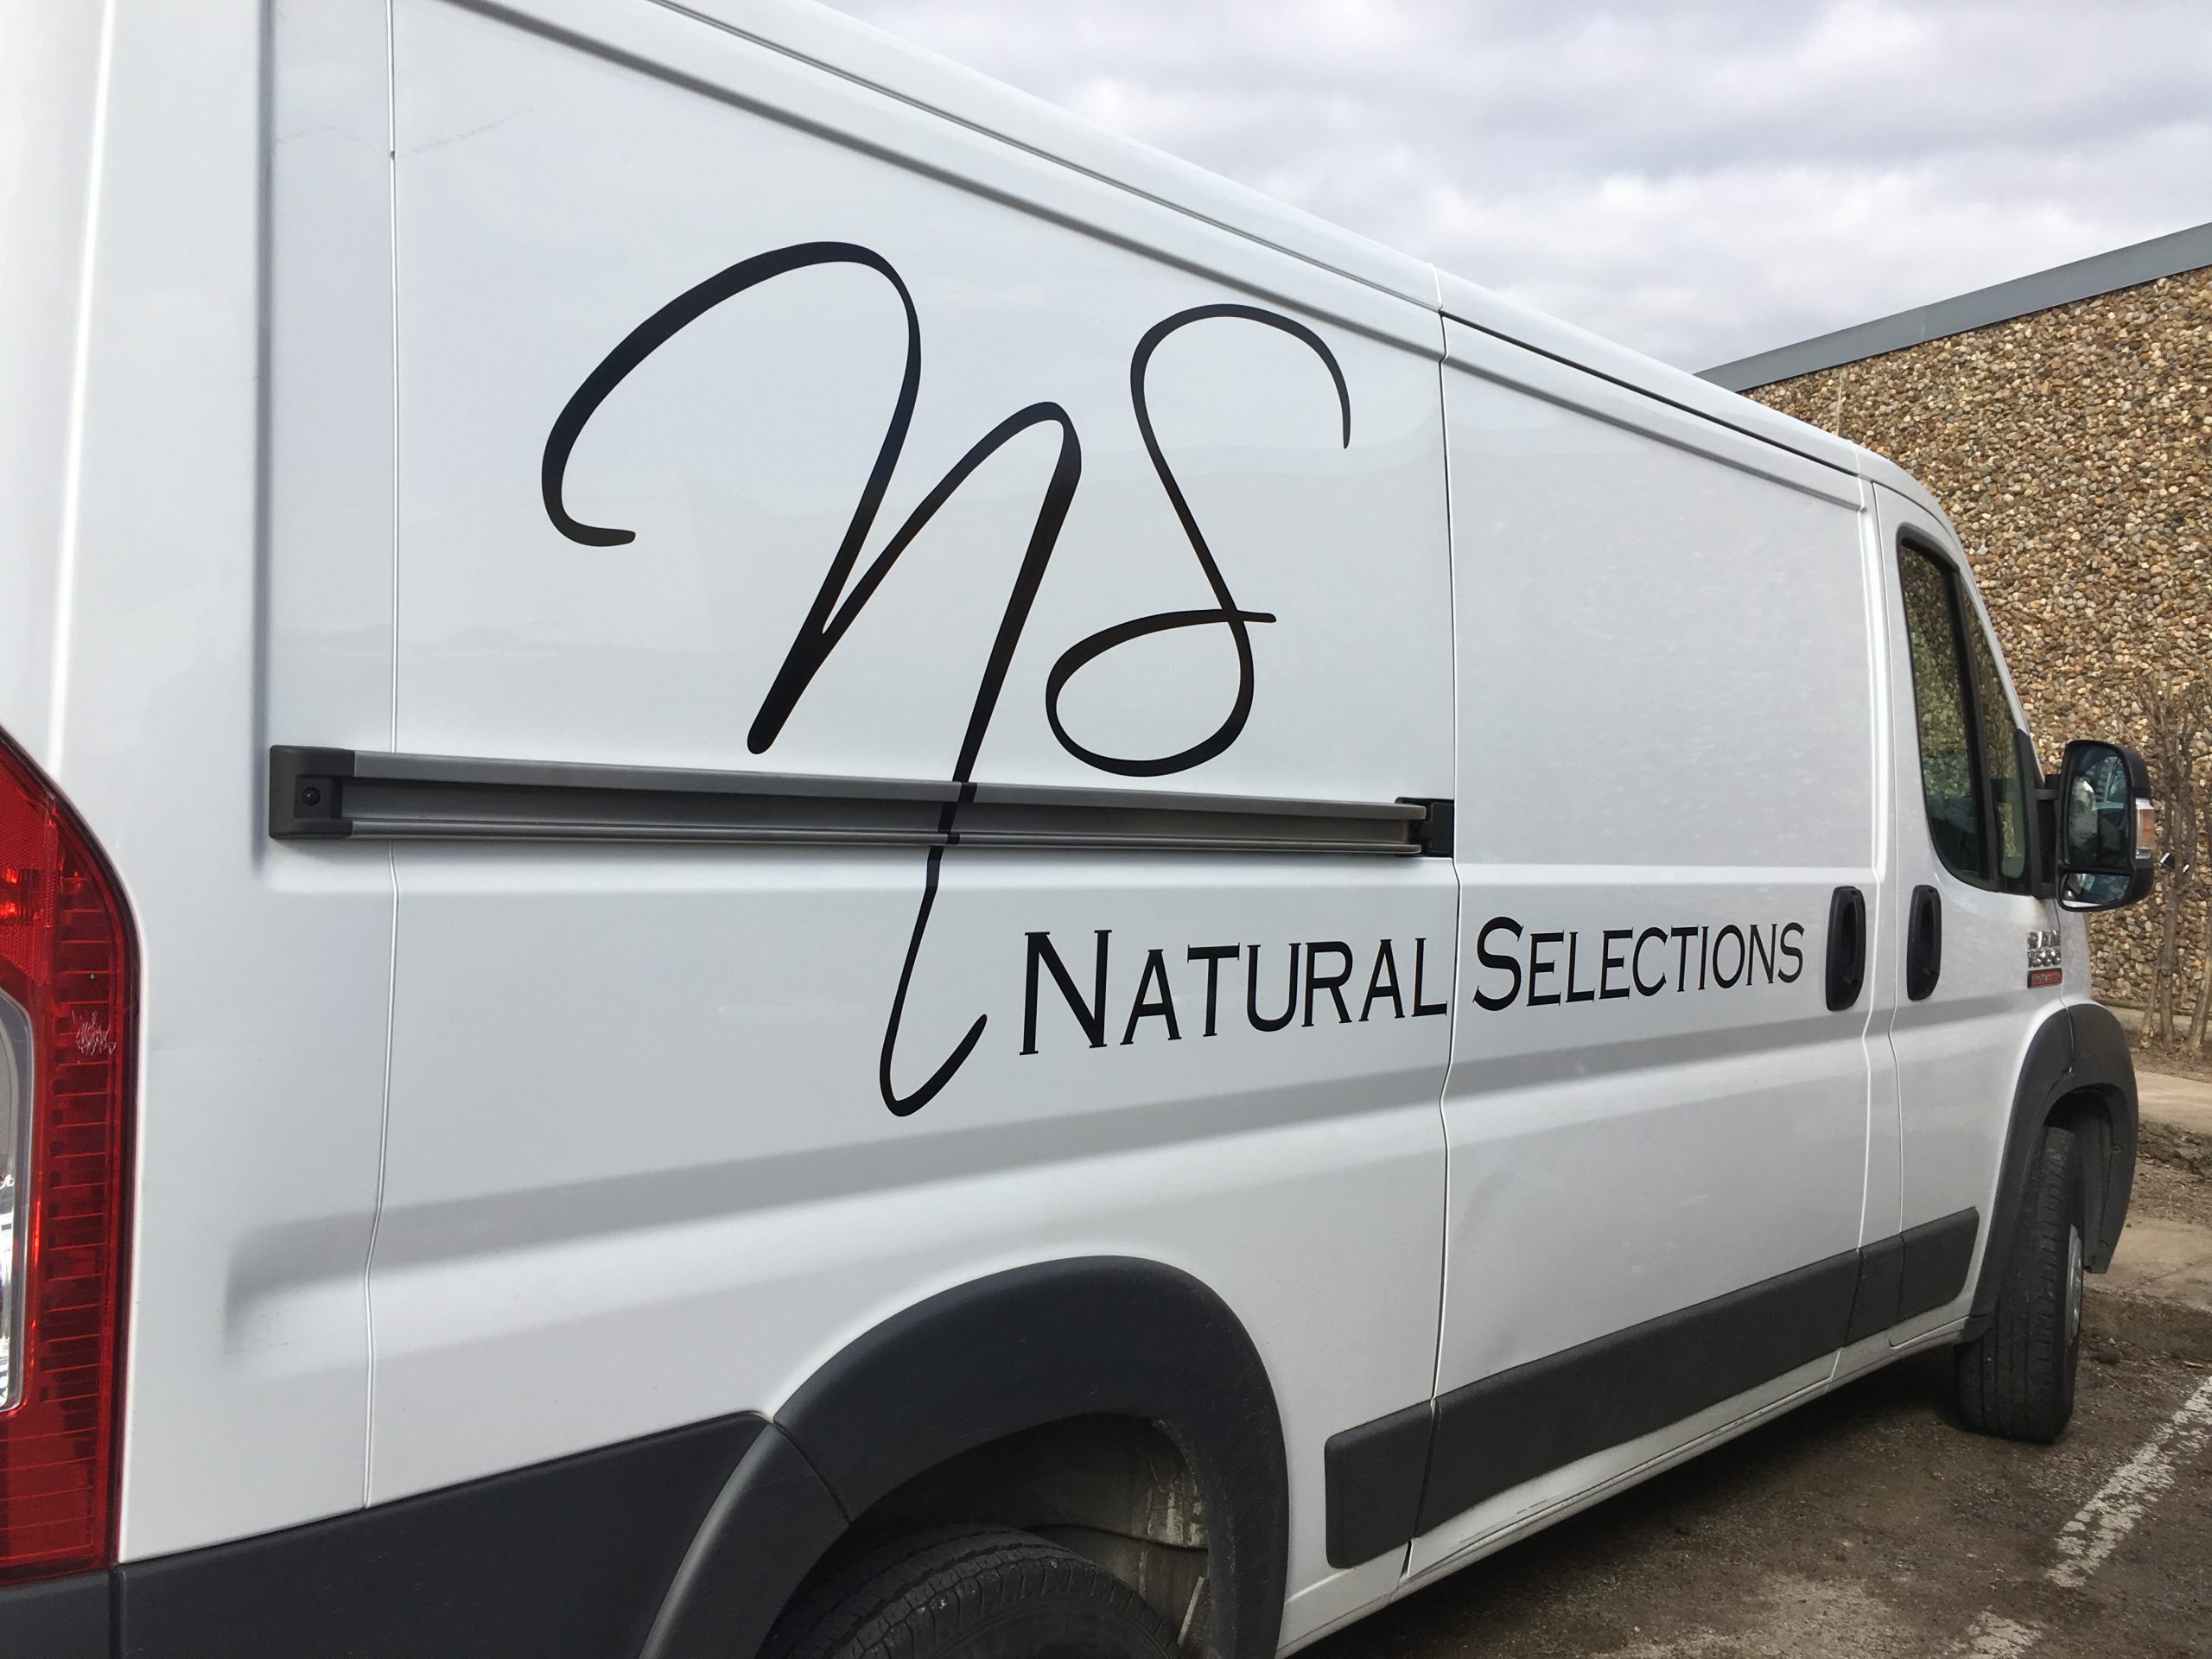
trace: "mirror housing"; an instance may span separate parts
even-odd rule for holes
[[[2058,899],[2062,908],[2079,912],[2108,911],[2135,904],[2150,893],[2157,855],[2155,815],[2147,770],[2141,755],[2125,746],[2094,741],[2069,741],[2062,764],[2053,817]]]

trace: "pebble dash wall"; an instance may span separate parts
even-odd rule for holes
[[[2113,736],[2144,747],[2141,690],[2155,677],[2212,690],[2212,268],[2204,268],[1772,384],[1747,395],[1889,456],[1920,479],[1942,502],[1963,538],[2044,763],[2051,766],[2068,737]],[[2159,912],[2156,902],[2092,920],[2092,969],[2099,995],[2139,1006],[2148,985]],[[2193,1006],[2204,894],[2212,889],[2212,868],[2190,880],[2190,905],[2183,919],[2180,1007]],[[2212,754],[2196,782],[2212,795]]]

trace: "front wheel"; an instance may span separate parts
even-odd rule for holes
[[[2030,1175],[2005,1276],[1988,1327],[1956,1351],[1961,1411],[1968,1427],[2005,1438],[2048,1443],[2060,1437],[2073,1409],[2079,1353],[2086,1214],[2084,1175],[2079,1141],[2071,1129],[2051,1125],[2044,1130]]]
[[[892,1541],[858,1557],[801,1598],[781,1618],[762,1651],[771,1659],[1177,1659],[1175,1632],[1135,1592],[1090,1560],[1033,1535],[1006,1529],[939,1529]]]

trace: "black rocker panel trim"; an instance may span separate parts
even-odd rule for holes
[[[284,1659],[338,1652],[392,1659],[601,1659],[636,1654],[688,1547],[732,1469],[765,1427],[759,1416],[737,1415],[675,1430],[265,1535],[113,1568],[117,1659]]]
[[[1887,1331],[1900,1321],[1905,1240],[1900,1236],[1882,1240],[1860,1249],[1857,1291],[1844,1340],[1847,1345]]]
[[[1500,1492],[1584,1457],[1639,1438],[1836,1351],[1841,1344],[1858,1284],[1859,1253],[1855,1249],[1463,1386],[1439,1398],[1431,1460],[1417,1525],[1424,1532]]]
[[[1908,1229],[1901,1236],[1902,1258],[1897,1323],[1929,1313],[1955,1300],[1964,1288],[1980,1231],[1980,1215],[1971,1209]]]
[[[106,1572],[95,1571],[53,1580],[0,1586],[0,1656],[29,1659],[110,1659],[110,1580]]]
[[[1199,1281],[1171,1267],[1134,1258],[1090,1257],[1031,1265],[959,1286],[903,1311],[847,1346],[798,1389],[778,1414],[776,1426],[848,1522],[913,1478],[963,1452],[1040,1425],[1099,1414],[1154,1421],[1181,1450],[1195,1473],[1207,1518],[1212,1625],[1209,1646],[1225,1659],[1273,1659],[1287,1577],[1287,1478],[1276,1398],[1256,1350],[1236,1314]],[[773,1618],[804,1573],[789,1560],[764,1565],[753,1541],[785,1522],[783,1501],[764,1483],[759,1496],[734,1491],[717,1504],[660,1617],[650,1659],[752,1659],[747,1635]],[[734,1580],[746,1590],[709,1608],[707,1587]]]
[[[1328,1563],[1338,1569],[1357,1566],[1402,1545],[1414,1535],[1432,1440],[1433,1408],[1427,1402],[1332,1435],[1325,1444],[1324,1456],[1326,1490],[1325,1546]]]
[[[1980,1230],[1979,1212],[1968,1210],[1468,1384],[1439,1397],[1332,1435],[1325,1446],[1328,1560],[1338,1568],[1359,1564],[1426,1532],[1484,1499],[1578,1459],[1649,1433],[1955,1299],[1963,1288]]]

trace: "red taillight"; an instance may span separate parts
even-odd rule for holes
[[[129,1101],[133,978],[129,930],[117,886],[77,820],[35,769],[0,740],[0,1583],[98,1567],[112,1560],[114,1461],[118,1399],[126,1129]]]
[[[30,870],[10,866],[0,866],[0,924],[28,919],[31,904],[30,890],[33,878]]]

